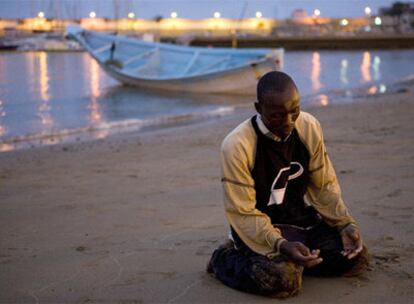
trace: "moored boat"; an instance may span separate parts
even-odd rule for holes
[[[254,94],[257,80],[262,75],[272,70],[281,70],[283,63],[283,49],[240,49],[191,47],[144,41],[131,38],[87,31],[79,27],[69,27],[68,31],[69,37],[74,39],[80,43],[109,75],[124,84],[137,86],[148,89],[186,92],[201,93]]]
[[[14,43],[12,42],[14,41],[2,40],[0,42],[0,51],[7,51],[16,50],[19,46],[18,44]]]

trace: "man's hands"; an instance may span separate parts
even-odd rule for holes
[[[305,267],[312,267],[317,265],[322,262],[322,258],[318,256],[320,252],[319,250],[314,250],[310,251],[310,249],[301,242],[295,242],[283,241],[280,245],[280,252],[285,255],[295,263],[301,265]]]
[[[317,265],[324,260],[319,256],[320,250],[311,250],[301,242],[292,242],[285,240],[281,242],[279,247],[280,253],[284,255],[289,258],[292,262],[309,268]],[[340,232],[341,236],[344,250],[342,251],[342,255],[349,259],[356,257],[363,249],[363,241],[358,228],[354,225],[349,225]]]
[[[362,238],[357,227],[351,224],[352,225],[349,225],[341,231],[341,236],[343,244],[344,249],[342,252],[343,255],[349,259],[351,259],[358,255],[362,250],[363,248],[363,243]]]

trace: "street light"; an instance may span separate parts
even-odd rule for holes
[[[375,17],[374,21],[375,25],[379,26],[382,25],[382,19],[379,17]]]
[[[89,15],[90,18],[95,18],[96,17],[96,13],[93,11],[91,11]]]
[[[366,16],[371,16],[372,11],[370,7],[366,6],[368,7],[365,7],[364,11],[365,11]]]
[[[175,12],[175,11],[171,13],[171,18],[175,18],[173,19],[177,18],[178,15],[177,12]]]
[[[132,12],[130,12],[129,14],[128,12],[128,17],[129,19],[133,19],[135,16],[136,15]]]
[[[258,11],[256,13],[256,18],[260,19],[260,17],[261,19],[263,15],[262,12]]]
[[[221,17],[221,16],[220,12],[214,12],[214,18],[218,18],[217,19]]]
[[[318,9],[315,9],[313,13],[315,15],[313,16],[319,17],[321,13],[322,12]]]
[[[347,26],[349,23],[350,22],[346,19],[342,19],[340,23],[342,26]]]
[[[43,11],[40,11],[38,14],[38,18],[44,18],[45,15]]]

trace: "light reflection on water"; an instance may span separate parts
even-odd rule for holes
[[[49,102],[50,101],[49,90],[49,82],[50,82],[48,70],[48,60],[46,52],[41,52],[36,54],[37,56],[39,71],[40,99],[40,103],[38,107],[38,111],[41,123],[44,127],[45,133],[53,128],[54,121],[51,115],[51,106]]]
[[[88,60],[87,57],[83,57],[85,62],[85,69],[89,69],[90,73],[90,103],[88,107],[90,111],[89,118],[89,123],[92,125],[98,125],[103,122],[103,118],[98,100],[101,94],[100,82],[101,72],[100,67],[96,62],[92,60]],[[96,138],[105,138],[108,134],[108,130],[100,130],[95,133]]]
[[[374,77],[375,82],[376,81],[380,80],[381,76],[380,69],[381,60],[379,56],[376,55],[374,58],[373,64],[372,65]]]
[[[310,97],[303,99],[304,103],[323,106],[335,102],[348,102],[344,99],[332,98],[335,94],[342,94],[350,98],[353,95],[352,90],[359,87],[366,87],[365,94],[372,94],[385,93],[387,90],[387,85],[414,74],[414,62],[410,59],[414,57],[414,50],[401,50],[387,51],[375,50],[373,51],[316,51],[312,52],[300,51],[287,52],[285,56],[285,63],[284,70],[294,78],[301,92],[302,96]]]
[[[0,151],[15,149],[15,144],[37,142],[43,145],[54,144],[69,137],[75,139],[87,133],[90,138],[103,138],[118,130],[139,129],[143,127],[195,118],[194,113],[217,113],[225,113],[232,106],[242,103],[253,104],[254,96],[195,95],[160,92],[156,94],[130,87],[121,86],[105,74],[96,62],[85,53],[40,53],[0,53]],[[396,81],[413,73],[414,67],[412,61],[414,50],[400,50],[398,51],[315,51],[286,52],[283,69],[294,78],[303,96],[317,96],[310,99],[303,98],[302,102],[326,106],[336,101],[329,92],[341,90],[348,96],[352,95],[351,89],[366,84],[369,95],[387,92],[386,84]]]
[[[370,52],[367,51],[363,53],[363,57],[361,65],[361,74],[364,82],[370,82],[371,80],[371,57]]]
[[[312,57],[312,70],[311,74],[312,88],[315,92],[319,91],[323,86],[320,79],[321,69],[321,65],[320,56],[319,52],[313,52]]]
[[[328,106],[329,104],[329,96],[325,94],[320,94],[316,96],[318,97],[317,98],[318,104],[320,104],[322,106]]]
[[[347,85],[349,84],[348,75],[347,77],[348,69],[348,60],[346,59],[342,59],[341,61],[340,76],[340,80],[343,85]]]

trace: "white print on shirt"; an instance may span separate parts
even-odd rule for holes
[[[284,198],[288,181],[288,180],[292,180],[297,178],[303,174],[304,170],[303,166],[298,162],[291,162],[290,166],[281,169],[278,173],[271,187],[272,191],[267,206],[273,205],[274,204],[279,205],[283,203]],[[289,173],[294,172],[291,174]]]

